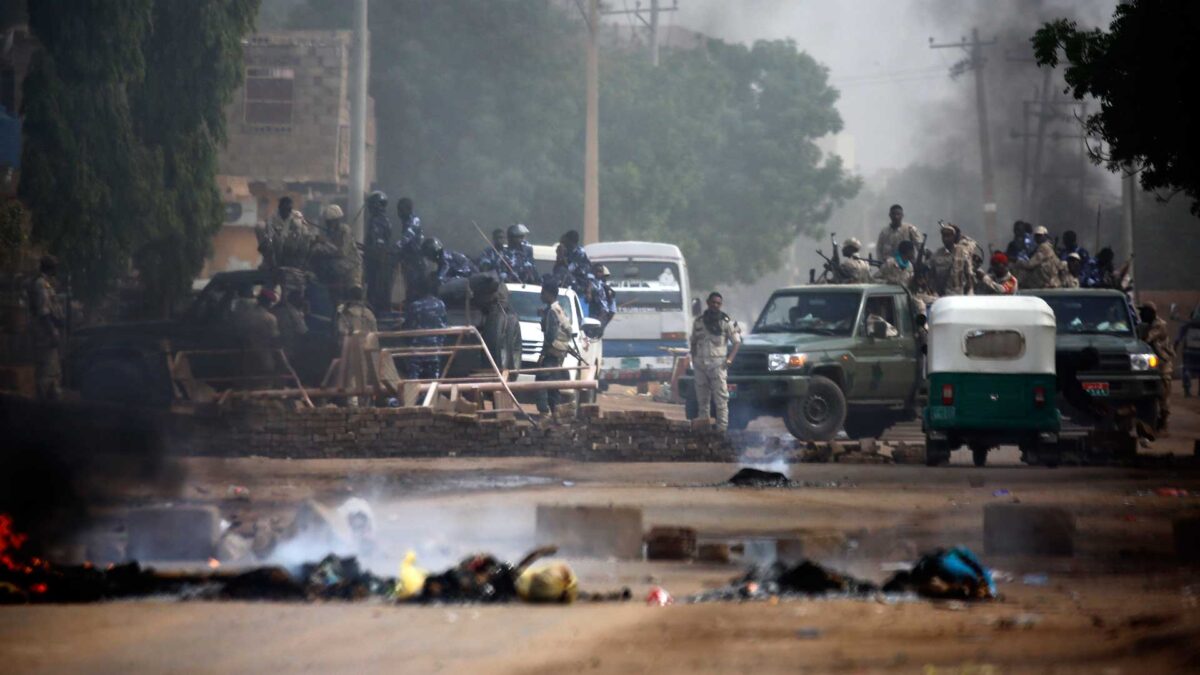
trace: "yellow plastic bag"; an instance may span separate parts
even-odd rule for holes
[[[422,591],[428,574],[426,570],[420,568],[415,565],[415,552],[409,551],[405,556],[400,566],[394,592],[396,599],[401,600],[409,599]]]
[[[524,601],[534,603],[572,603],[578,596],[578,579],[569,565],[564,562],[549,562],[525,569],[517,579],[516,586],[518,596]]]

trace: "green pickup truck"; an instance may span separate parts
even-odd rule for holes
[[[730,427],[739,430],[761,415],[781,417],[789,431],[800,440],[832,440],[842,428],[850,438],[874,438],[897,421],[914,418],[920,382],[920,353],[917,336],[925,317],[917,315],[912,299],[901,286],[862,283],[858,285],[813,285],[778,289],[770,297],[727,372],[730,392]],[[690,419],[699,414],[693,379],[690,373],[678,383]]]

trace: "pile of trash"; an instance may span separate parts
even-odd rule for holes
[[[881,594],[914,594],[922,598],[944,600],[990,600],[998,597],[992,574],[969,549],[960,547],[945,550],[940,549],[922,556],[910,569],[897,572],[881,586],[840,573],[808,560],[793,565],[777,562],[765,568],[753,568],[727,586],[697,594],[687,598],[690,603],[706,602],[764,600],[783,597],[869,597]]]

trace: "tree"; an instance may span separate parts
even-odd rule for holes
[[[188,0],[40,0],[28,2],[30,28],[43,46],[24,84],[24,137],[20,194],[32,211],[33,237],[64,259],[78,295],[86,301],[98,301],[136,260],[152,306],[162,308],[168,300],[187,289],[203,261],[211,236],[222,220],[215,182],[215,143],[224,138],[223,108],[240,80],[240,39],[250,28],[259,0]]]
[[[1069,90],[1078,100],[1090,95],[1100,101],[1100,111],[1087,117],[1085,131],[1107,145],[1107,152],[1092,151],[1093,160],[1106,166],[1111,172],[1137,170],[1142,187],[1151,191],[1183,192],[1193,200],[1192,213],[1200,216],[1200,131],[1192,121],[1200,101],[1195,83],[1200,80],[1200,45],[1194,37],[1200,32],[1200,4],[1186,0],[1136,0],[1118,5],[1108,31],[1079,29],[1075,22],[1061,19],[1043,25],[1032,38],[1037,61],[1043,66],[1056,66],[1063,57],[1068,64],[1065,75]]]
[[[751,48],[711,40],[700,49],[665,52],[662,67],[653,69],[641,51],[611,47],[602,51],[600,106],[601,229],[604,239],[635,238],[675,242],[694,260],[693,276],[699,284],[752,279],[780,262],[780,254],[799,233],[815,231],[834,207],[858,188],[836,160],[826,162],[812,141],[842,127],[825,69],[790,42],[760,42]],[[379,138],[378,171],[381,186],[414,197],[427,228],[452,246],[474,252],[484,245],[470,223],[475,219],[486,229],[521,221],[532,227],[534,242],[553,242],[564,230],[581,228],[584,121],[583,26],[571,8],[546,0],[398,0],[371,4],[371,79]],[[346,28],[343,6],[330,0],[311,0],[292,14],[292,28]]]

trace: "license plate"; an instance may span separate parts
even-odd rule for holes
[[[931,418],[935,420],[951,420],[955,418],[955,408],[952,406],[936,406],[931,409]]]
[[[1097,397],[1107,397],[1110,391],[1109,382],[1084,382],[1082,385],[1084,389],[1089,395]]]
[[[638,369],[640,366],[640,359],[637,357],[623,357],[621,360],[621,368],[628,369]]]

